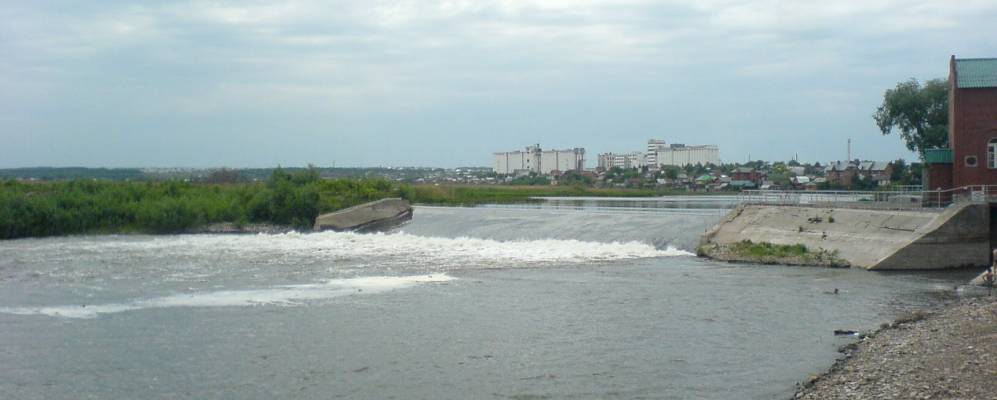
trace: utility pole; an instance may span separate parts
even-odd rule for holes
[[[851,140],[849,137],[847,140],[847,156],[848,154],[847,161],[850,163],[852,159],[851,156]]]

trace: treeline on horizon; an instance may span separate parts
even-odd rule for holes
[[[278,168],[263,182],[207,183],[176,180],[162,181],[115,181],[83,179],[37,182],[9,180],[0,181],[0,239],[82,234],[131,233],[181,233],[215,223],[254,224],[269,224],[307,230],[319,214],[338,210],[382,198],[399,197],[419,204],[464,205],[526,201],[533,196],[643,196],[668,194],[662,191],[641,190],[591,189],[574,186],[519,187],[501,186],[452,186],[412,185],[381,179],[322,179],[315,168],[291,172]]]
[[[50,181],[56,180],[89,179],[124,181],[156,181],[183,180],[199,182],[216,183],[218,179],[229,180],[233,178],[241,182],[264,181],[277,169],[293,173],[317,170],[323,178],[352,178],[375,177],[379,174],[389,171],[404,175],[418,176],[419,171],[434,170],[444,170],[440,168],[404,169],[400,170],[378,167],[309,167],[240,168],[155,168],[148,170],[137,168],[43,167],[0,168],[0,179],[16,179]]]

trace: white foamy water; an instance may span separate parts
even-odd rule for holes
[[[472,265],[483,264],[513,267],[523,263],[576,263],[592,261],[607,261],[659,257],[694,256],[689,252],[669,247],[663,250],[642,242],[590,242],[574,240],[552,239],[504,241],[464,237],[452,238],[418,236],[405,233],[377,234],[361,234],[345,232],[292,233],[268,235],[183,235],[156,237],[140,240],[107,241],[99,238],[86,239],[73,243],[60,243],[57,250],[67,255],[94,254],[98,255],[135,253],[150,254],[209,254],[219,256],[258,256],[262,255],[304,257],[329,260],[368,258],[392,258],[419,259],[423,265]]]
[[[380,276],[345,279],[337,279],[318,284],[287,285],[261,289],[229,290],[181,294],[144,299],[121,303],[81,305],[64,305],[33,307],[0,308],[0,313],[23,315],[39,315],[70,318],[93,318],[99,315],[154,308],[195,307],[228,307],[274,305],[297,305],[309,301],[329,299],[354,294],[373,294],[411,287],[419,284],[448,282],[455,279],[444,274],[395,277]]]

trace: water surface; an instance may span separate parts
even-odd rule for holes
[[[769,399],[789,397],[795,382],[830,365],[847,339],[832,335],[834,329],[870,329],[905,310],[947,297],[966,274],[883,274],[858,270],[736,265],[699,260],[690,254],[700,234],[723,214],[722,207],[669,200],[612,201],[580,200],[525,207],[417,208],[414,220],[394,233],[365,235],[346,233],[252,235],[98,236],[0,241],[0,399],[333,398],[461,398],[566,399],[639,398]]]

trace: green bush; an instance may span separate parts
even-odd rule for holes
[[[320,179],[316,170],[312,169],[297,173],[288,173],[278,168],[265,183],[240,183],[230,184],[190,183],[177,181],[141,182],[117,182],[86,180],[28,183],[9,180],[0,182],[0,239],[75,234],[124,232],[175,233],[218,222],[229,222],[242,225],[250,222],[274,224],[302,228],[310,227],[317,215],[377,199],[400,196],[415,197],[410,187],[401,188],[385,180]]]
[[[745,240],[735,245],[735,250],[741,254],[759,258],[764,257],[774,257],[778,258],[793,257],[801,257],[806,256],[809,252],[806,246],[801,244],[787,245],[779,245],[765,242],[759,243],[754,243],[749,240]]]

